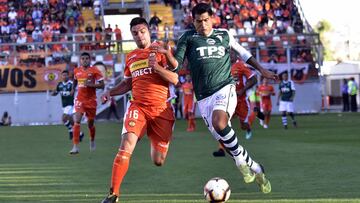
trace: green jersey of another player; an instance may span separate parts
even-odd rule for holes
[[[62,80],[63,81],[59,82],[56,88],[52,93],[53,94],[50,95],[55,96],[59,94],[61,95],[62,107],[63,114],[62,117],[63,124],[68,128],[69,138],[71,140],[73,136],[72,128],[73,124],[73,120],[72,118],[74,102],[74,96],[72,92],[73,84],[73,82],[69,80],[69,72],[65,69],[61,74]]]
[[[195,93],[198,100],[208,97],[223,87],[228,84],[233,83],[232,77],[230,73],[231,66],[229,52],[231,47],[235,47],[238,48],[239,52],[244,53],[244,58],[247,59],[250,57],[249,53],[241,49],[244,49],[239,46],[237,47],[234,42],[234,38],[230,37],[229,32],[224,29],[213,29],[209,36],[206,37],[200,34],[195,30],[191,30],[184,33],[180,38],[177,45],[176,58],[180,65],[186,57],[190,63],[188,67],[191,73]]]
[[[294,83],[290,78],[289,80],[288,72],[285,72],[281,74],[281,76],[282,80],[279,85],[279,91],[277,104],[279,105],[279,110],[282,114],[282,123],[285,129],[289,128],[288,127],[287,120],[287,114],[289,114],[292,120],[294,127],[297,127],[297,123],[295,119],[294,112],[294,106],[293,102],[295,95],[295,88]]]
[[[180,38],[178,42],[175,57],[173,57],[170,51],[160,47],[155,48],[162,53],[165,53],[168,58],[169,63],[175,68],[182,64],[185,58],[188,60],[189,68],[193,83],[195,93],[198,100],[198,106],[211,134],[228,150],[235,161],[236,165],[244,176],[244,181],[248,183],[252,182],[256,179],[261,188],[262,192],[267,193],[271,192],[271,187],[270,183],[265,177],[264,171],[260,165],[251,159],[248,153],[243,147],[239,145],[235,132],[228,123],[235,110],[237,102],[235,87],[230,71],[231,67],[230,60],[230,50],[234,51],[239,55],[241,59],[255,68],[266,78],[276,79],[276,75],[262,67],[249,52],[236,42],[232,35],[225,29],[212,29],[212,9],[207,3],[199,3],[192,9],[192,14],[195,30],[185,32]]]
[[[61,96],[62,106],[64,108],[67,106],[73,106],[74,104],[74,95],[71,94],[71,91],[73,87],[73,82],[69,80],[67,81],[65,81],[59,82],[54,93],[56,93],[54,94],[60,93]]]

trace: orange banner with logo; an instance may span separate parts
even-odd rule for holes
[[[61,81],[61,72],[66,69],[66,64],[61,64],[57,65],[54,65],[46,67],[33,67],[35,68],[30,67],[16,66],[0,66],[0,91],[5,92],[13,92],[16,90],[19,92],[28,92],[41,91],[52,90],[56,87],[57,83]]]

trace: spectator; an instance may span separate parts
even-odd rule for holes
[[[87,33],[86,37],[88,41],[92,41],[93,35],[92,37],[93,29],[93,28],[90,23],[88,23],[85,29],[86,34]]]
[[[14,7],[11,7],[9,13],[8,12],[8,17],[9,21],[16,21],[17,19],[16,20],[17,16],[17,12],[16,12]]]
[[[149,22],[149,26],[151,27],[152,25],[156,25],[154,26],[158,27],[158,25],[162,22],[160,18],[157,16],[157,12],[154,12],[153,18],[152,16]]]
[[[165,22],[164,29],[164,38],[167,42],[169,40],[170,36],[170,27],[167,22],[166,24]]]
[[[349,81],[348,82],[348,92],[350,96],[350,108],[351,112],[357,112],[357,101],[356,99],[358,90],[358,86],[355,81],[354,77],[351,77]]]
[[[343,108],[343,112],[348,112],[350,110],[349,105],[349,98],[348,87],[348,83],[347,79],[343,79],[343,84],[341,88],[342,94]]]
[[[101,9],[100,11],[100,6],[98,6],[94,5],[94,11],[95,19],[99,20],[100,18],[101,12],[100,14]]]
[[[105,30],[105,39],[107,43],[108,48],[110,51],[112,36],[112,29],[110,24],[109,23],[107,28],[105,28],[104,32]]]
[[[39,27],[36,27],[34,31],[32,33],[32,37],[34,42],[41,42],[43,41],[43,37],[42,32]]]
[[[122,41],[121,43],[122,38],[122,34],[120,28],[119,30],[117,23],[115,26],[115,31],[114,29],[115,34],[115,38],[117,41],[121,41],[119,42],[117,42],[118,49],[121,53],[122,51]]]
[[[173,27],[173,31],[174,39],[175,39],[179,38],[177,37],[180,36],[180,32],[181,28],[178,24],[179,23],[175,22]]]
[[[153,24],[153,25],[150,26],[151,38],[152,42],[153,41],[158,39],[158,27],[157,26]]]
[[[11,126],[12,122],[11,120],[11,116],[9,115],[7,111],[5,111],[2,117],[0,124],[0,126]]]

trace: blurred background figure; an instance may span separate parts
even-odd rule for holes
[[[11,117],[6,110],[3,114],[2,118],[1,119],[0,126],[11,126]]]
[[[348,87],[348,83],[347,79],[343,79],[343,84],[341,88],[342,94],[343,110],[343,112],[348,112],[350,108],[349,107],[349,98]]]
[[[357,112],[357,98],[356,100],[358,90],[358,86],[355,81],[354,77],[351,77],[349,81],[348,82],[348,92],[350,96],[350,108],[351,112]]]

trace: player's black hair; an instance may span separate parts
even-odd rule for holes
[[[66,73],[69,74],[69,71],[67,70],[63,70],[62,73]]]
[[[207,12],[210,15],[208,16],[212,16],[213,14],[213,12],[210,5],[206,3],[200,3],[196,5],[192,10],[192,16],[195,20],[195,14],[200,15]]]
[[[84,52],[79,56],[83,57],[81,56],[87,56],[91,58],[90,54],[88,52]]]
[[[136,17],[132,19],[130,23],[130,29],[134,26],[141,24],[142,24],[146,25],[149,30],[149,25],[147,21],[145,21],[147,20],[141,17]]]

